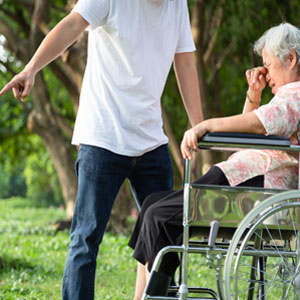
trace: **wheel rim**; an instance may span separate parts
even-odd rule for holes
[[[260,217],[250,229],[243,242],[236,257],[234,265],[234,288],[232,292],[234,299],[297,299],[300,293],[299,286],[294,284],[295,279],[299,273],[299,262],[298,258],[299,242],[297,229],[294,211],[295,207],[300,207],[300,203],[290,203],[288,204],[283,204],[270,210]],[[283,230],[282,221],[286,222],[287,219],[291,225],[291,230]],[[260,252],[260,256],[248,257],[243,256],[247,252]],[[289,243],[289,238],[294,236],[293,243]]]
[[[290,202],[300,197],[299,191],[291,191],[279,194],[271,197],[261,203],[248,214],[238,228],[233,238],[226,257],[224,265],[224,285],[225,299],[300,299],[300,286],[299,253],[300,245],[297,230],[296,222],[294,214],[297,208],[299,211],[300,203]],[[282,226],[280,217],[288,216],[295,236],[293,243],[287,243],[283,244],[284,236],[287,232],[281,230]],[[260,253],[260,260],[249,256],[242,256],[245,254],[250,255],[254,250]],[[272,225],[272,230],[269,230],[271,221],[277,221],[277,228]],[[293,257],[284,257],[290,250],[294,251]],[[260,244],[254,246],[253,242],[256,238]],[[242,244],[238,244],[243,236],[245,236]],[[248,230],[250,223],[252,228]],[[266,257],[273,255],[271,259]],[[282,245],[278,244],[279,239]],[[252,270],[252,277],[249,275]],[[282,205],[276,207],[279,203]]]

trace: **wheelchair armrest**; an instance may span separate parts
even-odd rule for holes
[[[203,136],[201,140],[198,141],[198,148],[201,149],[222,150],[233,151],[238,150],[243,148],[256,149],[269,149],[287,151],[300,152],[300,146],[291,144],[290,139],[282,136],[274,135],[269,136],[260,134],[239,133],[233,132],[216,132],[212,133],[208,133]]]
[[[259,145],[263,145],[284,146],[289,147],[291,144],[289,138],[276,135],[271,135],[269,136],[261,134],[238,133],[232,132],[216,132],[212,133],[208,133],[203,136],[201,141],[205,142],[214,143],[223,143],[236,144]]]

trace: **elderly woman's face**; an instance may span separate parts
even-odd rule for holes
[[[263,62],[264,66],[267,70],[266,79],[271,89],[273,94],[276,94],[279,87],[291,82],[293,82],[299,80],[296,76],[298,72],[294,72],[294,68],[290,68],[290,64],[283,65],[278,57],[271,54],[264,48],[262,54]]]

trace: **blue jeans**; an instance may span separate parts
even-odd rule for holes
[[[96,266],[96,259],[98,252],[99,246],[102,240],[115,198],[122,184],[127,177],[130,181],[131,185],[138,199],[142,203],[145,197],[156,191],[171,190],[173,185],[173,170],[167,145],[162,146],[139,157],[129,157],[116,154],[102,148],[91,146],[81,145],[79,151],[76,163],[76,169],[78,177],[78,189],[71,231],[71,241],[63,278],[62,300],[89,300],[94,299],[94,286]]]

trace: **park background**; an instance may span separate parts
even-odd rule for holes
[[[10,92],[0,98],[0,199],[0,276],[0,300],[33,299],[60,299],[61,279],[69,242],[69,230],[76,192],[76,177],[74,166],[77,149],[70,143],[75,116],[78,108],[80,88],[86,59],[86,32],[70,47],[55,61],[38,74],[30,96],[24,103],[17,101]],[[203,108],[205,118],[241,113],[247,89],[245,70],[261,63],[261,59],[252,52],[252,44],[269,28],[282,22],[288,22],[300,27],[300,0],[188,0],[192,30],[197,49],[195,53]],[[58,21],[69,12],[76,1],[72,0],[0,0],[0,88],[24,67],[44,37]],[[116,201],[106,235],[100,250],[96,282],[96,299],[132,299],[134,289],[135,267],[127,241],[136,217],[136,207],[131,195],[129,183],[125,182]],[[181,139],[189,124],[176,84],[175,73],[171,70],[162,99],[164,129],[169,138],[175,174],[175,187],[179,188],[182,182],[183,166],[179,148]],[[206,151],[193,160],[193,176],[197,177],[207,170],[212,163],[223,158]],[[267,88],[263,95],[263,101],[267,102],[272,96]],[[195,280],[204,281],[199,270],[195,270]],[[213,281],[213,274],[207,280]],[[201,265],[201,260],[194,265]]]

